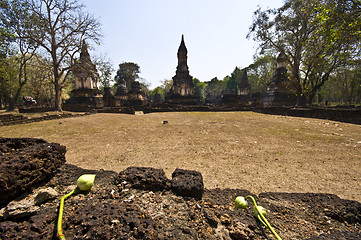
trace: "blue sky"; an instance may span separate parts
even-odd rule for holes
[[[150,83],[152,89],[160,85],[163,80],[172,78],[175,74],[177,63],[177,52],[183,33],[188,51],[188,64],[191,75],[202,81],[208,81],[215,77],[222,79],[233,71],[236,66],[245,67],[252,63],[257,44],[251,39],[246,39],[253,17],[253,12],[260,6],[264,9],[281,7],[284,0],[255,0],[251,1],[235,0],[184,0],[180,1],[162,0],[82,0],[87,11],[99,19],[102,24],[103,39],[101,46],[94,46],[93,55],[106,55],[114,65],[114,74],[119,64],[123,62],[136,62],[140,67],[141,72],[140,76]]]

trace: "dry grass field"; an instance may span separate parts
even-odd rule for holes
[[[200,171],[203,176],[206,188],[240,188],[249,190],[254,193],[269,191],[282,192],[320,192],[336,194],[343,198],[361,201],[361,126],[325,120],[267,115],[250,112],[184,112],[182,113],[156,113],[141,115],[109,114],[99,114],[26,124],[0,127],[0,137],[27,137],[42,138],[51,142],[57,142],[67,147],[66,162],[83,168],[113,170],[118,172],[130,166],[146,166],[164,169],[169,179],[175,168],[181,168]],[[168,125],[162,122],[168,120]]]

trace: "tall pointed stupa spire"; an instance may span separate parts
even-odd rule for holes
[[[172,78],[173,80],[173,84],[168,95],[168,103],[185,104],[198,104],[199,99],[195,92],[195,88],[193,82],[193,77],[189,73],[187,62],[187,49],[185,45],[184,39],[184,35],[182,35],[180,46],[179,46],[177,55],[178,59],[178,63],[176,71],[176,75]]]
[[[82,61],[86,60],[91,62],[90,55],[88,51],[88,46],[85,41],[86,40],[83,40],[81,48],[80,59],[80,61]]]
[[[180,74],[190,75],[189,74],[187,62],[187,49],[185,45],[184,39],[184,35],[182,35],[182,38],[181,43],[179,47],[177,55],[178,59],[178,64],[176,73],[179,75]]]
[[[185,53],[186,56],[187,53],[187,49],[185,45],[184,39],[184,35],[182,35],[181,43],[178,50],[178,55],[181,53]]]

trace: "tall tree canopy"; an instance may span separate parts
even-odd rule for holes
[[[112,73],[114,70],[112,64],[112,62],[104,55],[102,56],[101,56],[97,59],[94,62],[100,74],[100,83],[102,87],[110,87],[112,80]]]
[[[128,92],[130,90],[131,86],[131,85],[135,80],[139,79],[140,68],[138,64],[131,62],[124,62],[120,64],[119,63],[119,68],[115,77],[116,83],[117,84],[120,80],[124,80],[126,84]]]
[[[9,46],[12,39],[12,35],[8,25],[6,20],[5,22],[4,20],[6,19],[7,11],[9,7],[9,4],[7,0],[0,0],[0,15],[1,19],[0,24],[0,61],[4,60],[7,56],[9,52],[10,49]]]
[[[2,74],[3,82],[16,80],[14,81],[17,82],[11,85],[16,87],[14,88],[16,92],[8,94],[9,105],[8,108],[9,111],[14,110],[17,101],[21,93],[22,88],[28,82],[27,67],[28,63],[35,54],[39,45],[27,37],[27,34],[33,23],[33,15],[29,8],[28,2],[24,0],[11,0],[7,1],[3,1],[1,5],[1,13],[0,20],[3,31],[2,35],[6,38],[8,43],[4,42],[5,46],[13,48],[15,54],[10,61],[8,58],[6,62],[9,68],[9,63],[12,62],[13,69],[17,73],[15,78],[6,79],[6,77]],[[6,56],[10,55],[9,51],[3,52]],[[9,78],[11,75],[8,75]]]
[[[249,81],[252,87],[251,90],[252,93],[260,93],[262,94],[266,92],[267,86],[272,80],[273,75],[275,74],[276,64],[276,60],[275,56],[269,53],[265,54],[262,54],[264,55],[257,57],[253,63],[246,68],[247,72],[248,70],[248,75]]]
[[[263,11],[259,8],[255,13],[255,17],[248,36],[252,36],[255,40],[260,42],[261,54],[264,50],[271,49],[286,54],[290,70],[290,90],[296,94],[300,103],[311,103],[314,97],[336,69],[345,65],[351,59],[359,58],[360,49],[361,25],[361,2],[356,0],[287,0],[282,8]]]
[[[205,88],[206,84],[205,83],[200,81],[200,80],[196,78],[192,78],[194,79],[192,80],[195,87],[195,92],[197,96],[198,96],[200,101],[203,102],[205,98],[204,93]]]
[[[232,73],[231,72],[231,76],[228,82],[227,83],[227,89],[232,91],[232,92],[236,94],[237,93],[239,88],[239,84],[242,78],[243,73],[239,67],[236,67]]]
[[[100,37],[100,23],[92,16],[84,11],[84,6],[76,0],[28,0],[29,8],[33,16],[33,27],[28,29],[28,33],[27,37],[32,41],[39,45],[48,55],[51,60],[53,71],[53,81],[55,89],[55,106],[57,110],[62,110],[61,101],[62,101],[61,92],[66,80],[66,77],[69,72],[77,54],[81,49],[82,40],[85,39],[89,42],[91,41],[98,42]]]
[[[222,80],[219,80],[217,77],[213,78],[209,81],[204,82],[205,84],[204,90],[203,90],[206,102],[215,102],[220,101],[222,93],[227,87],[227,84],[230,78],[231,77],[227,76]]]

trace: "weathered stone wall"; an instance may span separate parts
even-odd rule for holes
[[[170,180],[166,177],[164,171],[161,169],[156,169],[149,167],[130,167],[119,173],[119,182],[125,182],[129,183],[132,188],[141,189],[146,189],[156,191],[171,190],[179,196],[195,198],[196,199],[201,199],[204,192],[203,178],[200,172],[188,170],[180,169],[176,168],[172,175],[172,179]]]
[[[6,203],[16,197],[29,190],[33,187],[52,176],[61,165],[65,163],[65,158],[66,148],[56,143],[49,143],[42,139],[20,138],[0,138],[0,205]]]
[[[60,114],[50,115],[38,117],[30,118],[27,117],[22,115],[18,115],[8,114],[0,115],[0,126],[5,125],[11,125],[29,123],[34,122],[38,122],[48,120],[58,119],[72,117],[82,116],[90,113],[80,114],[62,113]]]
[[[124,107],[118,108],[106,108],[100,109],[96,112],[103,113],[123,113],[134,114],[134,109],[137,111],[143,111],[144,113],[163,112],[190,112],[192,111],[205,112],[240,111],[250,111],[267,114],[301,117],[325,119],[357,124],[361,124],[361,108],[353,108],[331,107],[326,108],[316,107],[284,107],[280,106],[264,107],[260,107],[244,106],[237,104],[192,105],[175,105],[163,103],[161,104],[155,104],[134,108],[128,108]]]
[[[106,107],[98,109],[89,109],[93,113],[118,113],[133,114],[137,111],[143,111],[144,113],[163,112],[185,112],[190,111],[207,112],[211,112],[215,111],[219,112],[226,111],[250,111],[269,114],[300,117],[326,119],[356,124],[361,124],[361,108],[331,107],[284,107],[280,106],[264,107],[243,106],[238,104],[223,104],[195,105],[180,105],[163,103],[161,104],[155,104],[142,106],[122,107]],[[5,114],[0,116],[0,126],[43,121],[68,117],[82,116],[85,114],[66,114],[62,114],[45,116],[36,118],[29,118],[19,115]]]
[[[2,125],[6,125],[17,124],[21,123],[27,120],[28,120],[28,118],[23,116],[24,115],[3,114],[5,115],[0,115],[0,126]]]
[[[25,107],[19,108],[19,113],[35,113],[46,112],[55,111],[55,109],[50,107],[41,107],[35,106],[37,107]]]
[[[311,118],[328,119],[329,120],[345,122],[357,124],[361,124],[361,108],[347,108],[337,107],[339,108],[333,107],[326,108],[314,107],[273,107],[259,107],[257,108],[253,108],[252,111],[267,114],[281,115],[288,116],[302,117]]]
[[[317,193],[262,193],[257,196],[244,189],[200,189],[194,192],[203,192],[202,198],[198,199],[185,195],[183,190],[175,196],[174,185],[179,186],[183,189],[191,189],[201,184],[201,174],[194,171],[176,170],[171,180],[167,180],[161,169],[135,167],[129,168],[119,174],[111,171],[83,169],[65,163],[45,185],[35,190],[24,199],[13,201],[0,210],[0,239],[56,239],[56,224],[58,217],[59,199],[73,189],[77,178],[83,174],[96,174],[95,184],[91,191],[74,193],[72,197],[67,198],[64,209],[63,222],[64,233],[67,238],[78,239],[252,239],[256,240],[265,239],[274,239],[270,231],[265,228],[254,216],[253,204],[246,209],[234,209],[234,199],[238,196],[252,195],[267,212],[267,219],[283,239],[306,239],[310,240],[333,239],[342,239],[357,240],[361,239],[361,203],[340,198],[333,194]],[[44,192],[52,190],[57,193],[40,202],[32,201]],[[178,181],[183,174],[185,181],[179,181],[179,185],[171,183],[171,191],[167,190],[170,182]],[[20,145],[28,144],[25,140]]]

